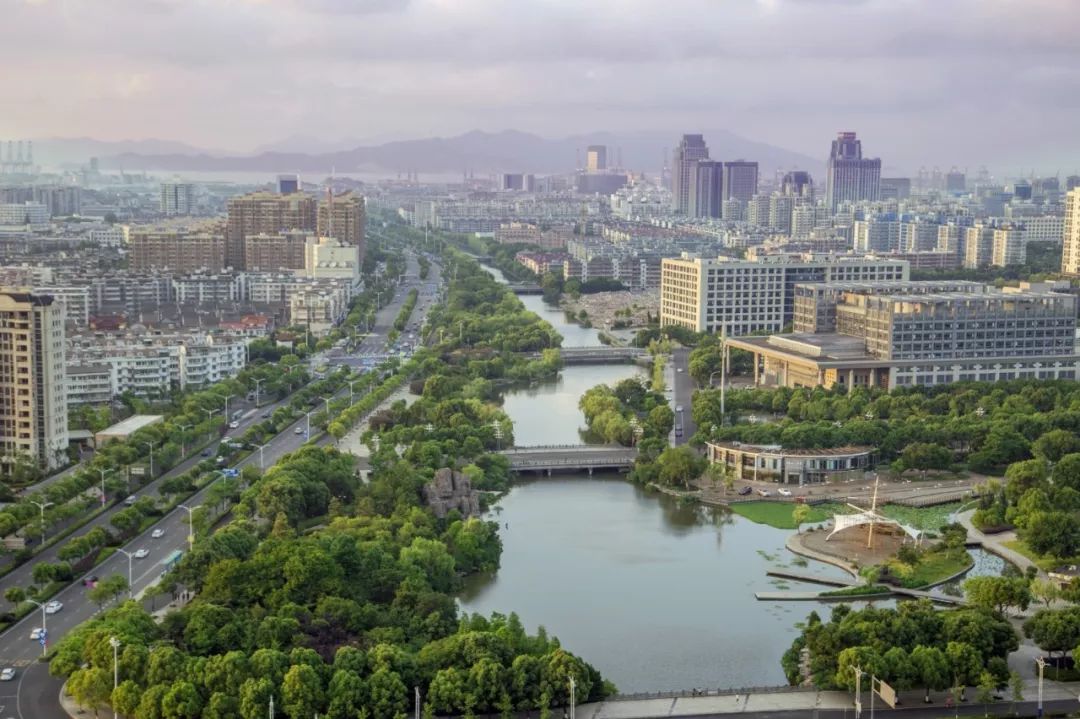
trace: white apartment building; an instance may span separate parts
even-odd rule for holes
[[[809,282],[907,280],[910,276],[910,265],[907,261],[843,255],[771,255],[749,260],[739,260],[722,257],[706,259],[683,252],[682,258],[664,258],[661,267],[661,325],[686,327],[697,332],[722,332],[728,335],[747,335],[758,332],[778,332],[793,322],[795,284]]]
[[[86,404],[98,406],[110,403],[116,394],[113,389],[112,374],[111,368],[107,365],[67,365],[66,370],[66,380],[65,387],[68,407]]]
[[[90,288],[85,286],[47,286],[36,286],[33,291],[36,294],[44,294],[51,295],[59,302],[63,304],[65,313],[65,319],[81,326],[88,324],[90,314],[92,309]]]
[[[130,227],[127,225],[113,225],[113,226],[90,230],[87,234],[89,241],[105,246],[112,247],[126,247],[129,241]]]
[[[1064,217],[1055,215],[1044,215],[1024,220],[1025,241],[1049,241],[1059,243],[1063,241],[1065,221]]]
[[[348,245],[330,237],[309,237],[305,246],[305,274],[312,279],[338,279],[354,285],[359,282],[361,265],[360,248],[354,245]]]
[[[44,227],[48,226],[51,217],[47,206],[41,203],[26,202],[22,203],[8,203],[0,204],[0,226],[19,226]]]
[[[994,241],[994,227],[979,223],[974,226],[963,228],[964,238],[964,252],[963,267],[970,269],[975,269],[992,265]]]

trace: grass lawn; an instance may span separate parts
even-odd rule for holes
[[[861,585],[822,592],[819,596],[828,597],[861,596],[865,595],[884,594],[891,593],[892,590],[887,586],[878,584],[872,584],[868,585]]]
[[[923,556],[916,566],[912,575],[904,581],[904,585],[910,588],[919,588],[939,582],[963,570],[972,564],[971,556],[962,548],[956,550],[931,552]]]
[[[793,519],[793,508],[799,505],[789,502],[754,501],[730,504],[731,511],[752,521],[781,529],[796,529]],[[810,511],[806,524],[812,524],[819,523],[832,518],[839,511],[843,511],[842,505],[831,503],[825,503],[819,505],[809,506]]]
[[[1077,558],[1061,559],[1053,557],[1042,556],[1036,553],[1021,539],[1015,539],[1003,543],[1004,546],[1027,558],[1033,562],[1043,570],[1048,571],[1065,564],[1077,564]]]
[[[955,502],[934,506],[919,508],[888,504],[880,508],[881,514],[889,518],[920,530],[937,532],[940,527],[949,523],[949,515],[961,508],[961,503]]]

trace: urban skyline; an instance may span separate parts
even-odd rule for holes
[[[307,135],[310,150],[375,142],[514,127],[551,137],[602,128],[617,132],[719,127],[819,157],[820,137],[842,128],[858,128],[880,155],[908,167],[944,161],[968,167],[986,161],[984,148],[997,147],[1004,167],[1070,171],[1080,163],[1080,147],[1071,130],[1077,51],[1069,30],[1080,23],[1080,5],[1058,2],[958,3],[947,9],[927,0],[904,3],[769,0],[724,5],[684,0],[681,13],[662,12],[644,1],[621,7],[614,27],[603,3],[570,8],[537,2],[512,15],[485,1],[448,4],[431,1],[356,3],[247,0],[222,6],[201,2],[112,3],[109,8],[38,0],[9,4],[0,37],[0,59],[22,69],[10,79],[11,110],[0,123],[0,137],[163,138],[211,149],[247,152]],[[1041,110],[1039,133],[1023,132],[1011,119]],[[710,39],[716,26],[741,30],[721,44]],[[723,78],[724,94],[701,94],[699,86]],[[659,35],[681,38],[664,52],[650,39]],[[19,61],[32,51],[50,60],[25,67]],[[860,27],[837,42],[831,27]],[[675,19],[686,14],[699,19],[688,27]],[[174,89],[181,87],[186,101],[176,104]],[[235,40],[266,36],[267,43]]]

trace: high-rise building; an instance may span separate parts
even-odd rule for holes
[[[692,173],[696,184],[690,194],[690,203],[687,214],[695,217],[720,218],[722,214],[723,163],[712,160],[700,160],[694,162]]]
[[[677,214],[690,215],[691,195],[695,192],[697,184],[695,162],[709,159],[709,150],[701,134],[685,134],[674,152],[672,167],[672,208]]]
[[[278,194],[291,194],[299,191],[300,187],[299,179],[296,174],[282,174],[277,176],[277,188]]]
[[[358,247],[361,263],[365,253],[365,225],[366,219],[365,198],[358,193],[347,192],[343,194],[325,198],[319,203],[318,212],[317,232],[319,236],[330,237],[345,244]]]
[[[966,176],[956,168],[952,168],[945,176],[945,188],[947,192],[954,193],[963,193],[966,189]]]
[[[64,313],[62,305],[49,295],[34,294],[27,291],[8,288],[0,291],[0,385],[5,389],[0,394],[0,464],[4,473],[10,473],[13,462],[27,460],[45,468],[52,469],[61,464],[68,446],[65,377]]]
[[[1065,190],[1068,191],[1072,190],[1080,186],[1080,175],[1070,175],[1066,177],[1065,184]]]
[[[129,267],[134,272],[170,271],[180,273],[203,271],[220,272],[225,266],[226,241],[224,228],[220,222],[191,227],[179,226],[144,226],[132,227],[129,234]]]
[[[160,184],[160,213],[169,216],[180,216],[192,214],[195,206],[194,197],[194,184],[182,182],[178,181],[164,182]]]
[[[1066,195],[1065,204],[1062,264],[1062,272],[1071,275],[1080,275],[1080,187],[1072,188]]]
[[[880,178],[879,199],[884,200],[900,200],[910,198],[912,182],[910,178]]]
[[[246,236],[245,241],[245,248],[244,252],[246,269],[251,271],[274,272],[282,270],[301,270],[305,268],[305,246],[308,240],[309,233],[302,230],[293,230],[277,233],[262,233]]]
[[[227,207],[227,227],[225,249],[225,265],[237,270],[246,268],[244,253],[247,236],[261,233],[272,234],[291,230],[316,231],[317,202],[313,197],[299,192],[285,195],[264,191],[230,198]]]
[[[781,192],[783,195],[813,199],[814,193],[812,179],[809,172],[805,171],[791,171],[784,175],[781,182]]]
[[[839,205],[844,202],[855,202],[863,200],[878,200],[881,176],[881,159],[863,159],[861,141],[856,138],[856,132],[840,132],[837,139],[833,141],[828,163],[826,179],[826,206],[834,213]]]
[[[607,147],[603,145],[591,145],[587,147],[586,158],[586,170],[590,172],[599,172],[607,169]]]
[[[736,199],[745,205],[757,194],[758,184],[758,163],[741,160],[723,162],[723,193],[724,199]]]

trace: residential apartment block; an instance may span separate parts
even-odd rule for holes
[[[68,443],[66,394],[64,388],[64,323],[63,306],[50,296],[33,294],[27,291],[7,289],[0,291],[0,470],[9,471],[12,463],[21,459],[27,459],[47,469],[57,468],[63,462]]]
[[[223,226],[219,223],[210,223],[198,226],[151,226],[131,228],[129,250],[130,254],[129,265],[132,271],[142,273],[158,271],[187,272],[203,271],[220,272],[225,266],[226,239]]]

